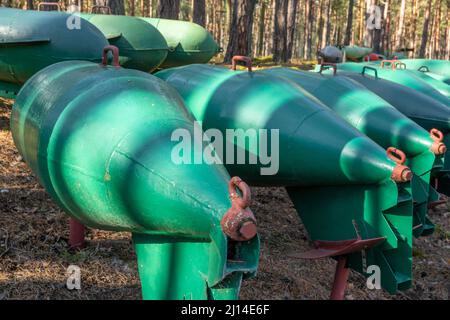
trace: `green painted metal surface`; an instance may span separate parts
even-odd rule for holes
[[[256,271],[259,249],[259,238],[243,242],[232,241],[223,232],[220,221],[231,205],[227,185],[230,177],[222,165],[177,165],[171,159],[171,151],[176,142],[170,141],[173,130],[182,128],[193,133],[193,118],[186,110],[179,95],[164,82],[149,74],[138,71],[80,61],[71,61],[54,64],[34,75],[22,88],[13,107],[11,125],[14,141],[20,153],[52,197],[68,214],[89,227],[119,231],[131,231],[137,255],[144,299],[177,299],[236,298],[242,278],[252,276]]]
[[[444,143],[450,147],[450,109],[446,106],[438,101],[420,92],[405,86],[389,81],[371,76],[369,72],[363,75],[358,73],[348,72],[338,70],[338,74],[352,79],[363,85],[370,90],[388,102],[398,110],[428,131],[435,128],[441,131],[444,135]],[[450,196],[450,187],[448,175],[450,171],[450,161],[445,161],[450,158],[450,151],[448,148],[447,151],[443,156],[437,158],[434,164],[432,172],[432,177],[439,177],[439,186],[438,191]],[[432,201],[436,200],[438,196],[432,188],[430,194]],[[431,224],[425,226],[424,231],[431,228]]]
[[[393,146],[405,152],[407,159],[406,164],[410,167],[414,174],[411,193],[414,201],[414,229],[416,235],[420,235],[429,219],[427,216],[430,185],[430,174],[435,162],[435,155],[431,150],[434,145],[430,133],[408,118],[387,102],[357,82],[344,76],[327,76],[316,73],[301,71],[288,68],[274,68],[258,71],[267,74],[287,78],[303,88],[333,110],[353,126],[368,136],[384,148]]]
[[[257,72],[233,71],[220,67],[205,65],[191,65],[162,71],[155,73],[175,88],[182,96],[187,107],[202,124],[204,129],[219,129],[222,133],[229,129],[279,129],[279,171],[274,175],[261,175],[260,168],[265,166],[260,163],[240,165],[226,164],[228,170],[232,175],[238,174],[248,182],[255,185],[286,186],[290,196],[312,240],[325,240],[332,241],[354,239],[359,235],[364,239],[375,237],[386,237],[385,241],[380,245],[365,251],[366,260],[360,252],[352,254],[349,266],[365,274],[367,265],[376,264],[381,267],[383,287],[392,293],[411,285],[412,237],[412,199],[408,191],[409,183],[397,185],[390,178],[395,164],[386,157],[386,151],[351,126],[315,98],[291,81]],[[246,151],[246,160],[251,152],[261,157],[261,149],[253,150],[243,141],[232,139],[227,141]],[[271,147],[269,154],[277,150]]]
[[[450,85],[450,76],[445,76],[437,74],[427,71],[423,71],[424,69],[420,72],[422,72],[427,76],[440,81],[448,85]]]
[[[450,77],[450,61],[446,60],[428,59],[401,59],[401,62],[405,63],[407,69],[418,70],[423,67],[425,67],[431,72],[443,76]]]
[[[163,35],[167,42],[169,47],[169,52],[165,60],[160,67],[165,68],[197,63],[206,63],[215,55],[219,52],[219,47],[211,35],[206,29],[199,25],[191,22],[175,20],[155,18],[151,18],[139,17],[143,20],[157,28],[159,32]]]
[[[413,74],[417,77],[421,79],[432,87],[443,95],[447,97],[448,98],[450,98],[450,85],[447,84],[443,81],[439,79],[434,78],[434,77],[429,75],[429,73],[425,73],[417,70],[407,70],[407,71],[412,73]]]
[[[169,48],[166,41],[159,31],[154,26],[134,17],[125,16],[94,14],[79,14],[82,18],[87,20],[98,28],[105,36],[111,45],[118,47],[120,52],[120,64],[124,67],[143,71],[150,72],[157,68],[166,59]]]
[[[414,74],[409,70],[397,69],[393,70],[386,67],[382,68],[374,63],[344,63],[338,64],[338,70],[341,70],[353,72],[362,73],[365,66],[375,69],[378,77],[387,80],[409,87],[433,98],[450,107],[450,99],[438,91],[426,82]],[[374,72],[371,68],[369,71],[366,67],[366,72],[374,76]],[[330,70],[325,72],[330,73]]]
[[[100,62],[102,49],[108,44],[102,33],[94,26],[88,22],[83,21],[80,29],[67,29],[67,22],[69,15],[65,13],[32,11],[4,8],[0,8],[0,27],[2,31],[0,35],[0,95],[11,98],[15,96],[20,86],[35,73],[49,65],[62,61],[78,59],[82,60]]]

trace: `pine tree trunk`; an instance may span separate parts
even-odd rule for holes
[[[205,0],[193,0],[193,22],[205,27],[206,18],[205,17],[206,13]]]
[[[319,11],[318,26],[317,43],[317,47],[319,48],[323,48],[322,44],[324,24],[324,18],[323,14],[324,6],[324,0],[320,0],[319,3]]]
[[[252,41],[253,15],[256,3],[256,0],[232,0],[232,20],[229,32],[229,39],[226,54],[223,62],[230,63],[234,55],[252,56],[252,49],[251,47]]]
[[[429,60],[430,59],[432,54],[433,48],[433,44],[434,36],[433,38],[435,26],[435,8],[432,7],[431,11],[430,12],[430,20],[429,18],[430,23],[428,35],[428,43],[426,51],[426,56]]]
[[[264,43],[265,23],[266,4],[265,0],[261,1],[260,12],[260,17],[258,29],[258,44],[257,55],[262,57],[263,53]]]
[[[303,36],[303,58],[306,59],[307,57],[307,42],[309,31],[309,25],[308,21],[309,13],[309,0],[304,0],[304,24],[303,31],[304,29]]]
[[[400,51],[405,45],[406,44],[402,41],[403,37],[404,21],[406,4],[406,0],[402,0],[401,2],[399,16],[395,41],[395,50]]]
[[[157,15],[159,18],[174,19],[178,19],[179,14],[180,10],[180,0],[159,0],[158,5],[157,11]]]
[[[412,6],[411,17],[412,17],[410,34],[412,38],[411,39],[411,43],[410,45],[413,51],[413,57],[415,57],[416,53],[416,43],[417,35],[416,37],[417,23],[417,8],[418,0],[413,0]]]
[[[111,14],[116,15],[125,15],[125,9],[124,0],[94,0],[95,5],[104,6],[109,7],[111,10]],[[100,13],[108,14],[107,10],[106,10],[101,9]]]
[[[359,22],[359,37],[358,41],[359,45],[363,45],[364,43],[364,39],[365,31],[364,33],[365,27],[365,16],[364,5],[366,0],[361,0],[360,3]]]
[[[442,0],[437,0],[436,4],[438,7],[435,20],[434,42],[433,49],[433,57],[434,59],[438,59],[440,55],[440,45],[439,41],[440,37],[441,14],[442,4]]]
[[[289,0],[287,11],[287,18],[286,22],[287,24],[286,28],[287,30],[287,34],[286,39],[287,37],[286,50],[287,50],[286,55],[286,62],[292,58],[294,41],[294,37],[296,28],[297,8],[298,4],[298,0]]]
[[[428,0],[428,2],[427,6],[425,10],[424,21],[421,44],[419,53],[419,57],[421,58],[425,57],[427,44],[428,38],[429,27],[430,13],[432,4],[432,0]]]
[[[307,5],[309,6],[308,19],[307,24],[308,22],[308,28],[307,47],[306,53],[307,57],[307,59],[310,59],[312,55],[312,36],[314,29],[313,31],[314,13],[314,7],[313,9],[314,1],[312,0],[308,0],[309,4]]]
[[[443,39],[446,40],[446,53],[443,59],[450,60],[450,27],[448,22],[447,24],[446,33],[446,37]]]
[[[344,45],[349,45],[351,40],[352,26],[353,28],[352,22],[353,24],[353,14],[354,0],[349,0],[348,10],[347,17],[346,33],[345,34]]]
[[[365,24],[364,29],[364,46],[368,47],[372,47],[373,45],[373,30],[369,30]],[[365,21],[367,22],[370,16],[371,11],[372,7],[374,4],[374,0],[366,0],[366,10]]]
[[[326,7],[327,9],[326,20],[324,24],[323,36],[322,37],[322,44],[321,46],[322,48],[330,44],[330,37],[331,23],[330,16],[331,18],[332,0],[328,0],[328,3]]]
[[[135,16],[135,0],[129,0],[130,10],[130,14],[131,16]]]
[[[265,31],[264,51],[264,55],[267,56],[273,53],[272,48],[273,50],[273,40],[274,20],[274,14],[272,14],[275,6],[275,0],[270,0],[270,4],[268,8],[267,18],[269,19],[267,26],[268,26]]]
[[[288,4],[288,0],[275,0],[274,17],[273,47],[273,60],[278,63],[287,61],[287,24]]]

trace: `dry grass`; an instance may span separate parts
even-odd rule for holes
[[[37,181],[27,166],[21,159],[13,143],[9,128],[10,102],[0,101],[0,299],[140,299],[140,287],[136,263],[129,234],[89,230],[87,235],[88,247],[77,253],[67,251],[68,227],[68,217],[55,205]],[[261,261],[257,277],[244,283],[241,292],[242,299],[327,299],[334,271],[333,260],[306,261],[290,258],[286,253],[305,251],[309,246],[306,233],[284,189],[278,188],[254,188],[255,199],[252,208],[257,216],[261,238]],[[446,205],[441,205],[431,216],[438,226],[437,231],[430,237],[415,240],[414,283],[412,288],[399,295],[391,296],[382,291],[370,291],[365,288],[363,277],[355,273],[351,274],[346,299],[449,299],[450,256],[449,221],[450,214]],[[71,263],[81,267],[82,277],[82,290],[69,291],[66,287],[66,269]]]

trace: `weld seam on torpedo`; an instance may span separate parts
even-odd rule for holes
[[[313,112],[304,118],[292,132],[289,138],[293,137],[293,136],[299,129],[303,124],[304,122],[318,113],[327,111],[325,110],[320,109]]]

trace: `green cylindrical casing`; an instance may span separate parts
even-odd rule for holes
[[[259,73],[235,72],[223,68],[206,65],[192,65],[158,72],[156,75],[175,87],[184,99],[187,107],[191,110],[198,121],[202,121],[204,130],[214,128],[224,132],[228,129],[272,129],[279,130],[279,148],[280,158],[279,171],[274,175],[259,175],[261,164],[227,165],[234,172],[253,184],[270,185],[310,185],[376,183],[389,178],[394,165],[387,157],[385,151],[372,141],[341,119],[333,112],[309,94],[291,82]],[[244,144],[238,146],[248,153],[252,153]]]
[[[440,79],[436,79],[436,78],[431,76],[427,73],[415,70],[407,70],[427,83],[442,94],[448,98],[450,98],[450,85],[446,83]]]
[[[415,70],[419,70],[424,66],[429,72],[447,77],[450,77],[450,61],[446,60],[428,59],[401,59],[400,62],[404,63],[407,69]]]
[[[383,236],[386,240],[381,244],[367,251],[367,264],[377,264],[381,267],[382,286],[392,293],[409,287],[411,283],[412,231],[412,200],[404,185],[396,185],[390,178],[394,164],[386,155],[385,150],[347,123],[329,108],[291,81],[257,72],[232,71],[224,68],[207,65],[191,65],[157,72],[156,76],[165,80],[180,93],[189,109],[216,142],[216,129],[225,134],[227,142],[245,153],[246,163],[237,164],[235,153],[228,158],[230,151],[226,148],[224,157],[228,171],[233,175],[240,175],[253,185],[285,186],[312,240],[336,241],[356,238],[358,233],[363,239]],[[229,129],[240,130],[249,133],[266,129],[269,136],[272,129],[278,132],[279,139],[272,137],[266,148],[253,146],[249,143],[226,135]],[[360,251],[350,255],[349,267],[365,274]],[[279,154],[279,171],[266,173],[260,169],[273,166],[274,154]],[[272,163],[267,164],[260,161],[266,150],[272,157]],[[255,155],[258,161],[254,164],[249,163],[250,155]],[[271,143],[279,140],[278,148]]]
[[[368,75],[373,73],[373,69],[371,73],[361,74],[352,72],[338,71],[338,75],[343,75],[356,81],[361,84],[388,102],[394,107],[428,131],[435,128],[441,131],[444,135],[444,143],[450,147],[450,108],[436,100],[420,92],[408,87],[386,80]],[[435,162],[432,174],[435,177],[444,178],[450,171],[450,148],[447,148],[447,152]],[[450,183],[445,182],[449,180],[445,178],[445,181],[440,181],[438,191],[450,196]]]
[[[165,60],[160,67],[166,68],[198,63],[207,63],[212,57],[218,53],[220,48],[208,31],[200,25],[186,21],[172,20],[168,19],[139,17],[139,18],[155,27],[165,38],[169,47],[169,52]]]
[[[143,72],[79,61],[56,63],[41,71],[31,78],[21,90],[13,107],[11,125],[14,140],[19,151],[54,200],[70,215],[88,226],[108,230],[132,231],[137,254],[144,298],[153,299],[197,299],[229,297],[229,295],[221,296],[220,289],[229,285],[236,297],[242,276],[255,273],[258,256],[258,237],[246,242],[233,242],[223,233],[220,221],[231,205],[227,187],[229,177],[222,165],[179,165],[172,161],[172,150],[175,144],[171,137],[175,129],[193,132],[193,120],[176,92],[159,79]],[[236,279],[230,284],[229,277]],[[229,258],[240,262],[229,262]],[[231,252],[230,246],[237,248]]]
[[[120,64],[124,67],[149,72],[153,71],[165,61],[169,48],[165,39],[161,34],[154,26],[134,17],[113,15],[91,14],[80,14],[81,17],[96,26],[104,35],[108,40],[110,44],[119,48],[120,54]]]
[[[99,62],[101,61],[102,50],[108,43],[104,36],[97,28],[87,21],[82,21],[79,29],[69,29],[71,15],[60,12],[41,12],[4,8],[0,8],[0,28],[2,32],[0,36],[0,91],[10,90],[17,92],[19,87],[34,74],[45,67],[58,62],[75,59]]]
[[[422,79],[409,70],[398,69],[392,70],[386,67],[382,68],[374,63],[342,63],[337,65],[338,70],[362,73],[364,72],[374,76],[376,70],[377,77],[397,83],[411,88],[433,98],[450,107],[450,99],[427,82]],[[364,67],[369,67],[373,69],[364,69]]]
[[[450,146],[450,110],[447,106],[432,98],[420,92],[413,89],[384,79],[373,77],[367,74],[364,75],[352,72],[338,71],[338,74],[353,79],[385,100],[406,116],[413,120],[428,131],[435,128],[441,131],[444,135],[444,144]],[[444,161],[445,165],[443,169],[446,171],[450,170],[450,165],[449,161]],[[448,148],[443,160],[450,157],[450,148]]]
[[[283,77],[294,82],[314,96],[337,113],[353,126],[367,135],[376,142],[385,148],[393,146],[405,152],[408,159],[406,163],[412,170],[415,175],[412,185],[412,194],[415,204],[415,226],[424,226],[427,218],[430,183],[430,173],[435,162],[435,156],[432,151],[433,147],[437,147],[442,144],[432,140],[430,133],[400,112],[387,102],[357,82],[344,76],[327,76],[316,73],[301,71],[288,68],[274,68],[258,71],[266,74]],[[421,234],[420,229],[416,234]]]
[[[296,83],[333,110],[355,127],[385,148],[393,146],[402,150],[410,157],[426,152],[432,147],[433,143],[429,133],[397,110],[384,100],[360,84],[344,76],[328,77],[317,73],[307,72],[286,68],[274,68],[258,71],[264,73],[284,77]]]

